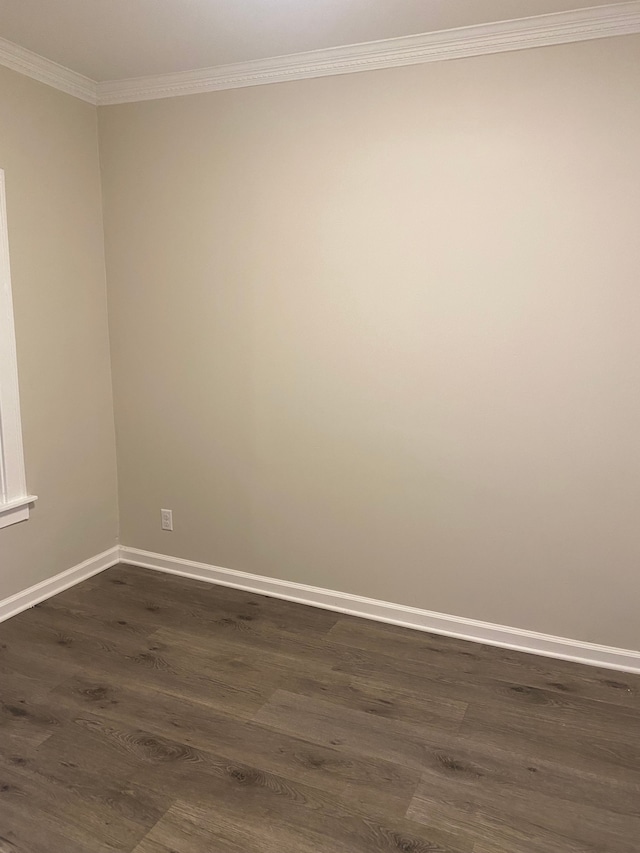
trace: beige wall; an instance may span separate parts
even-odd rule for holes
[[[6,69],[0,67],[0,168],[5,170],[14,305],[27,481],[29,490],[40,497],[28,521],[0,530],[0,599],[69,568],[117,543],[117,513],[114,435],[108,342],[96,111],[94,107]]]
[[[640,39],[629,37],[430,65],[104,108],[99,110],[123,541],[130,546],[459,615],[638,649],[640,467],[639,463],[640,215]],[[160,507],[174,509],[175,533],[160,532]]]

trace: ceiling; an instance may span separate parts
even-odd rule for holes
[[[614,4],[605,0],[0,0],[0,36],[92,79],[104,81],[190,70],[319,49],[537,15]]]

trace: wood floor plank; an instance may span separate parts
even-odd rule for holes
[[[20,618],[22,624],[22,613],[20,616],[0,624],[0,684],[8,684],[17,678],[27,677],[33,682],[34,688],[44,685],[55,686],[68,677],[79,670],[79,666],[71,661],[56,661],[55,666],[42,648],[29,643],[20,630],[15,642],[9,643],[3,639],[3,628]]]
[[[512,707],[471,704],[459,731],[461,736],[511,749],[516,754],[532,754],[551,760],[559,757],[567,763],[582,770],[598,772],[606,776],[614,773],[620,778],[636,779],[640,768],[640,717],[628,710],[611,707],[596,706],[598,712],[586,702],[579,711],[577,706],[573,713],[559,712],[539,707],[534,712]]]
[[[0,802],[2,820],[0,834],[0,853],[52,853],[52,851],[65,851],[65,853],[88,853],[84,843],[72,839],[67,833],[61,834],[58,827],[54,827],[48,819],[48,815],[32,804],[27,813],[24,804],[19,802],[17,806],[7,798]],[[101,845],[93,849],[100,853],[109,853],[108,849]]]
[[[522,824],[511,824],[501,811],[499,803],[487,813],[470,805],[461,806],[456,802],[450,803],[441,795],[431,798],[419,798],[409,812],[410,817],[418,822],[423,819],[433,826],[447,828],[453,826],[475,839],[473,853],[556,853],[611,853],[607,850],[588,845],[569,837],[563,838],[526,822]]]
[[[12,619],[0,624],[0,640],[10,648],[26,650],[35,655],[46,655],[51,665],[60,662],[64,665],[67,661],[76,668],[80,668],[106,655],[117,654],[133,656],[145,647],[145,638],[123,630],[120,634],[114,632],[106,638],[100,630],[94,630],[93,623],[87,620],[80,626],[70,626],[65,618],[60,619],[57,612],[37,606],[20,615],[20,619]]]
[[[304,651],[299,654],[292,654],[291,635],[286,635],[289,643],[275,647],[263,641],[264,634],[251,632],[251,637],[226,633],[215,635],[215,649],[220,656],[215,663],[222,677],[235,678],[242,677],[253,682],[264,682],[273,693],[277,688],[320,698],[329,698],[336,704],[385,718],[449,730],[457,729],[467,708],[467,702],[431,694],[426,696],[424,691],[393,688],[386,684],[357,678],[333,671],[314,656],[309,660]],[[186,655],[211,646],[212,638],[192,630],[188,631],[162,628],[151,636],[172,650],[183,649]]]
[[[424,765],[426,751],[434,742],[451,743],[453,736],[449,734],[368,715],[363,712],[344,708],[332,703],[278,690],[254,717],[255,721],[283,731],[295,733],[299,736],[321,745],[344,748],[420,771]]]
[[[640,678],[426,634],[129,566],[117,566],[0,625],[0,853],[321,853],[439,853],[637,853],[640,830]]]
[[[394,658],[388,655],[330,642],[327,638],[282,630],[274,631],[251,626],[237,632],[227,625],[200,631],[187,625],[180,627],[163,627],[150,636],[164,646],[182,643],[190,648],[197,648],[204,644],[230,657],[236,664],[243,666],[252,661],[264,662],[269,674],[288,672],[308,674],[318,681],[345,682],[371,686],[372,690],[393,690],[409,695],[418,691],[422,697],[428,695],[435,704],[439,700],[445,703],[466,705],[469,697],[469,685],[463,673],[449,673],[433,666],[428,667],[415,660]]]
[[[88,713],[93,718],[124,724],[131,731],[143,721],[147,731],[153,735],[168,736],[192,747],[212,753],[228,761],[246,761],[250,755],[252,765],[263,771],[280,775],[290,780],[321,788],[338,796],[344,796],[347,789],[349,797],[374,805],[381,801],[380,788],[384,788],[385,811],[394,816],[404,816],[419,781],[419,774],[389,762],[373,760],[360,754],[319,746],[302,739],[242,720],[235,716],[220,713],[208,703],[155,691],[152,695],[141,685],[76,677],[55,690],[55,696],[76,707],[78,713]],[[154,782],[145,776],[148,785]]]
[[[595,769],[586,769],[577,761],[564,763],[559,753],[551,758],[543,758],[534,747],[520,752],[507,748],[506,744],[492,743],[481,740],[459,737],[448,747],[427,752],[421,788],[435,790],[443,783],[447,788],[452,781],[461,793],[479,786],[493,791],[497,800],[501,799],[502,793],[513,789],[579,803],[589,807],[602,808],[624,816],[640,817],[640,792],[637,774],[620,773],[618,768],[598,764]]]
[[[284,788],[271,780],[271,784],[253,784],[236,797],[226,797],[199,803],[176,803],[136,849],[136,853],[145,853],[158,849],[154,844],[160,844],[183,853],[206,851],[210,853],[257,850],[263,853],[324,853],[328,850],[337,853],[396,853],[408,850],[418,853],[471,853],[473,841],[469,838],[423,827],[408,820],[388,821],[344,804],[324,798],[317,799],[313,792]]]
[[[206,701],[216,701],[220,705],[248,719],[272,691],[258,682],[250,683],[237,677],[234,681],[221,679],[215,652],[167,645],[127,632],[111,640],[106,640],[91,634],[91,624],[87,622],[85,633],[74,630],[59,630],[55,615],[48,611],[44,614],[31,611],[25,619],[4,632],[5,636],[28,645],[30,655],[48,659],[50,672],[60,671],[61,676],[51,680],[58,683],[71,675],[82,672],[115,677],[123,681],[145,681],[150,670],[154,672],[154,689],[180,695],[186,690]]]
[[[433,826],[433,812],[445,804],[450,813],[442,829],[453,823],[458,826],[467,825],[467,831],[477,838],[485,834],[485,843],[497,837],[505,843],[518,838],[530,841],[544,839],[547,853],[561,853],[572,848],[613,853],[637,853],[637,840],[640,836],[640,818],[606,810],[595,806],[514,786],[505,787],[481,780],[474,784],[460,785],[457,779],[435,781],[430,778],[423,782],[408,811],[408,816],[419,822],[423,820]]]
[[[20,744],[37,745],[46,740],[56,728],[63,723],[64,717],[50,700],[50,687],[41,684],[36,680],[20,675],[14,675],[0,679],[0,749],[9,743],[16,749]]]
[[[137,621],[128,621],[122,617],[121,608],[105,608],[97,601],[93,607],[82,604],[75,606],[70,603],[64,603],[56,596],[37,605],[32,611],[42,623],[54,624],[61,630],[87,632],[87,626],[91,624],[91,632],[93,636],[108,641],[119,639],[128,634],[135,637],[146,638],[157,629],[157,622],[152,619],[147,625]]]
[[[162,614],[168,621],[163,624],[227,625],[238,630],[254,625],[284,630],[303,630],[305,634],[322,636],[337,623],[338,615],[329,611],[279,599],[268,599],[257,594],[197,581],[190,581],[186,589],[184,579],[168,573],[152,572],[132,566],[123,565],[112,568],[108,583],[89,589],[74,587],[62,594],[63,600],[86,606],[107,599],[122,602],[122,592],[126,592],[127,607],[132,615],[147,621],[150,614]],[[149,575],[153,576],[153,594],[149,596]]]
[[[403,842],[410,839],[416,850],[435,850],[470,853],[473,840],[460,834],[417,824],[386,814],[382,817],[321,790],[245,764],[231,761],[179,741],[120,724],[113,724],[91,714],[76,719],[76,724],[109,741],[114,748],[139,761],[140,766],[132,781],[170,795],[177,790],[189,795],[190,803],[206,804],[219,822],[225,814],[230,829],[247,826],[252,820],[256,822],[256,831],[264,831],[264,815],[268,813],[280,828],[290,826],[296,835],[316,824],[318,835],[333,823],[343,831],[350,825],[354,850],[362,849],[357,839],[369,837],[371,824],[379,824],[375,832]],[[381,845],[372,849],[395,849]]]
[[[140,771],[140,763],[136,758],[88,727],[76,722],[77,716],[67,726],[55,732],[45,741],[37,747],[37,759],[42,762],[63,764],[82,773],[93,774],[97,769],[107,783],[124,790],[128,788],[130,781]],[[13,761],[27,761],[33,753],[23,750],[14,750],[11,754],[5,752],[5,758],[9,758]]]
[[[154,590],[159,600],[168,600],[182,607],[195,606],[226,613],[236,620],[247,622],[267,622],[291,630],[301,629],[308,633],[312,632],[324,634],[338,622],[340,614],[320,608],[303,605],[284,599],[273,599],[256,593],[199,581],[189,581],[189,587],[185,589],[184,578],[170,573],[159,573],[124,564],[115,568],[121,570],[121,577],[128,586],[129,595],[144,594],[148,587],[150,574],[155,576]]]
[[[59,762],[55,768],[50,764],[40,762],[36,751],[28,760],[0,760],[0,816],[11,815],[12,832],[28,837],[29,829],[36,815],[42,824],[61,837],[88,850],[95,849],[96,842],[100,845],[98,849],[108,851],[131,851],[166,811],[171,802],[130,787],[125,792],[111,786],[97,771],[93,776],[78,773],[76,768],[68,768]]]
[[[573,663],[490,646],[485,646],[454,638],[420,632],[351,617],[341,617],[336,624],[327,634],[328,641],[404,659],[416,660],[427,667],[435,665],[443,672],[464,672],[466,685],[477,676],[481,686],[487,682],[495,686],[512,684],[544,690],[547,694],[560,694],[568,699],[579,698],[601,701],[637,709],[640,704],[640,678],[595,667],[577,666]]]

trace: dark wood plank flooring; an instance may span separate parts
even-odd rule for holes
[[[497,649],[371,622],[129,566],[118,566],[0,625],[0,853],[391,853],[637,853],[640,849],[640,677]]]

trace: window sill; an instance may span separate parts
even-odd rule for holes
[[[30,506],[37,500],[37,496],[29,495],[0,505],[0,529],[16,523],[29,519]]]

